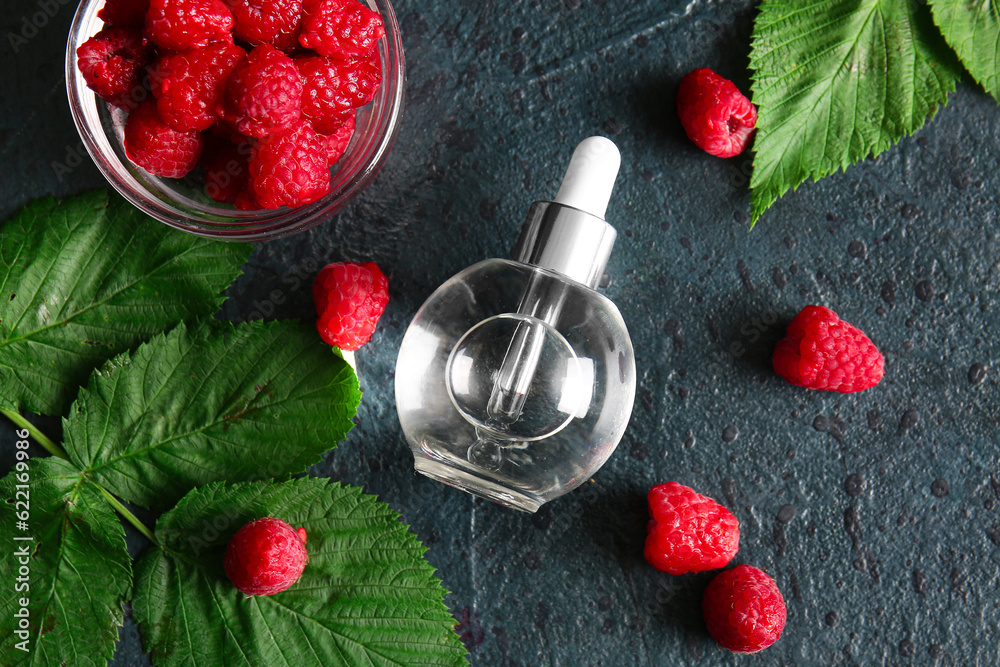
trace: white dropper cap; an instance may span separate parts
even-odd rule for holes
[[[594,136],[584,140],[575,149],[555,200],[534,202],[529,210],[517,245],[512,256],[516,261],[552,270],[592,288],[598,285],[611,252],[617,232],[604,218],[621,160],[619,151],[613,142],[604,137]]]
[[[592,136],[580,142],[574,151],[554,202],[579,209],[603,220],[621,163],[621,157],[618,148],[610,139],[599,136]]]

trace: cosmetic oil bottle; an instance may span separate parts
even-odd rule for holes
[[[633,405],[636,380],[633,350],[626,326],[616,306],[597,291],[617,233],[604,217],[621,161],[616,144],[603,137],[591,137],[578,144],[555,199],[531,204],[512,260],[486,259],[455,275],[434,292],[418,311],[403,338],[396,366],[395,391],[399,419],[420,474],[528,513],[581,485],[601,467],[615,449],[627,425]]]

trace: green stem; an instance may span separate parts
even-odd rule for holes
[[[4,408],[0,408],[0,414],[4,415],[16,425],[27,430],[32,438],[54,456],[69,460],[67,453],[57,444],[40,431],[31,423],[18,413]],[[150,529],[146,526],[117,499],[99,484],[91,480],[92,484],[96,487],[113,508],[158,548],[163,548]]]
[[[93,483],[104,497],[115,509],[120,514],[140,532],[156,546],[161,549],[162,546],[149,528],[145,526],[142,522],[117,499],[99,484]]]
[[[33,439],[51,454],[66,460],[70,460],[64,449],[40,431],[30,422],[18,413],[4,408],[0,408],[0,412],[17,425],[27,430]]]

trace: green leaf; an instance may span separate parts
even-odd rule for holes
[[[279,483],[214,484],[190,493],[157,522],[156,534],[165,549],[151,549],[138,561],[134,610],[143,632],[145,644],[156,666],[281,665],[305,666],[466,665],[465,650],[453,630],[455,622],[442,602],[445,591],[422,556],[426,550],[388,506],[357,490],[310,477]],[[306,529],[309,560],[301,580],[284,592],[271,596],[249,597],[237,591],[228,580],[221,565],[228,540],[245,522],[270,515]]]
[[[151,220],[121,198],[99,191],[60,201],[49,198],[31,203],[3,225],[0,237],[0,407],[46,414],[63,414],[89,373],[104,361],[184,319],[214,313],[224,301],[220,294],[237,276],[250,251],[250,245],[217,242],[187,234]]]
[[[753,223],[781,195],[810,178],[816,180],[884,150],[918,128],[947,100],[961,71],[932,22],[928,9],[915,0],[763,0],[754,25],[750,63],[753,73],[752,96],[758,111],[753,175],[751,179]]]
[[[167,509],[192,487],[220,480],[245,481],[302,472],[345,436],[361,399],[357,379],[349,365],[321,341],[313,326],[296,321],[239,323],[205,323],[193,329],[183,325],[144,344],[132,355],[123,354],[95,373],[64,421],[64,446],[72,461],[97,483],[123,499],[144,507]]]
[[[1000,0],[967,0],[960,2],[953,0],[929,0],[935,22],[940,29],[945,39],[958,55],[962,62],[978,83],[1000,103]]]
[[[11,532],[4,536],[5,547],[0,567],[0,579],[5,583],[0,598],[0,662],[4,665],[104,665],[113,655],[123,619],[123,602],[130,591],[132,571],[122,526],[96,487],[65,461],[55,458],[35,459],[21,471],[16,470],[0,481],[0,525]],[[17,634],[22,597],[28,599],[28,636]],[[17,512],[22,512],[26,489],[30,506],[27,531],[16,528]],[[26,592],[15,588],[23,583],[23,567],[28,569]],[[13,541],[14,536],[31,536],[31,541]],[[22,641],[28,652],[17,648]],[[20,555],[25,548],[31,556]]]

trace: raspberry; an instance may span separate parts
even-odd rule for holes
[[[356,350],[369,341],[375,330],[378,321],[388,302],[388,281],[377,265],[371,262],[363,264],[348,262],[328,264],[319,273],[313,283],[313,293],[318,315],[317,328],[322,339],[328,344],[350,351]]]
[[[777,585],[765,572],[748,565],[740,565],[716,576],[706,588],[703,599],[703,612],[708,631],[717,642],[726,649],[739,653],[750,653],[762,650],[773,644],[780,636],[786,621],[786,606]]]
[[[184,176],[196,165],[203,146],[201,134],[197,131],[181,132],[174,130],[160,120],[158,115],[155,101],[150,99],[129,114],[124,131],[124,143],[127,156],[135,164],[153,175],[169,178],[179,178]]]
[[[214,41],[232,41],[231,32],[233,25],[233,18],[231,12],[221,0],[150,0],[150,6],[146,16],[146,36],[158,45],[169,50],[184,50],[203,47]]]
[[[97,95],[110,104],[127,110],[137,106],[137,91],[141,90],[143,71],[152,57],[152,49],[143,44],[141,31],[137,28],[117,27],[102,30],[88,40],[77,49],[78,67],[88,85]]]
[[[236,144],[213,135],[208,135],[201,160],[201,164],[205,172],[206,192],[214,201],[236,204],[239,196],[247,190],[249,176],[249,156],[252,150],[250,143]]]
[[[350,109],[335,115],[331,115],[323,119],[317,119],[313,118],[309,120],[318,134],[325,135],[334,135],[341,131],[344,126],[349,124],[352,133],[355,126],[356,113],[356,109]]]
[[[334,129],[332,133],[326,134],[321,133],[319,137],[325,141],[327,150],[327,161],[329,166],[335,164],[342,156],[346,150],[354,133],[355,129],[356,114],[352,109],[347,115],[338,128]]]
[[[144,26],[145,16],[149,6],[149,0],[107,0],[103,8],[98,11],[98,15],[107,25],[118,27],[140,27]]]
[[[253,139],[240,134],[229,122],[221,121],[209,127],[209,132],[214,136],[228,141],[235,144],[244,143],[248,141],[253,141]]]
[[[302,26],[299,41],[302,46],[313,50],[322,55],[342,60],[349,60],[368,55],[374,50],[378,40],[386,34],[380,15],[355,0],[304,0]]]
[[[327,135],[333,133],[324,131],[342,123],[345,111],[365,105],[372,100],[381,82],[381,70],[377,65],[363,61],[342,62],[323,57],[307,57],[294,61],[302,80],[302,114],[313,120],[316,130]]]
[[[737,552],[739,544],[739,525],[737,520],[725,507],[679,483],[672,482],[651,488],[648,494],[648,503],[651,516],[644,552],[646,560],[656,569],[674,575],[705,571],[725,566]]]
[[[305,545],[307,536],[304,528],[294,529],[284,521],[274,518],[263,518],[246,524],[229,540],[224,560],[224,568],[227,575],[236,588],[247,595],[272,595],[288,589],[301,577],[309,557]]]
[[[218,101],[225,89],[228,76],[247,55],[242,48],[227,42],[219,42],[203,48],[172,53],[161,58],[149,71],[149,77],[154,97],[158,98],[157,106],[161,119],[176,131],[205,130],[213,125],[218,118],[217,109]]]
[[[260,210],[260,206],[255,199],[252,190],[248,188],[248,189],[238,195],[234,203],[236,209],[243,211],[255,211]]]
[[[257,142],[250,163],[250,182],[256,202],[263,208],[272,209],[284,206],[295,206],[314,201],[329,192],[330,182],[326,145],[314,131],[308,121],[303,120],[287,131],[265,137]]]
[[[236,37],[254,46],[267,43],[283,50],[291,50],[298,46],[298,36],[302,12],[302,0],[232,0],[230,6],[234,19],[234,33]]]
[[[692,71],[682,79],[677,96],[677,108],[681,123],[689,138],[700,148],[713,155],[726,158],[740,154],[748,144],[757,120],[757,113],[755,108],[733,83],[707,68],[700,68]]]
[[[267,43],[253,49],[246,61],[237,67],[229,78],[220,115],[233,123],[237,130],[244,135],[262,138],[289,128],[299,120],[303,85],[294,62],[285,54]]]
[[[873,343],[859,329],[843,321],[831,310],[824,307],[810,305],[802,309],[791,322],[783,339],[778,342],[772,357],[772,363],[776,373],[794,385],[811,389],[848,393],[862,391],[878,384],[884,373],[884,358]]]

